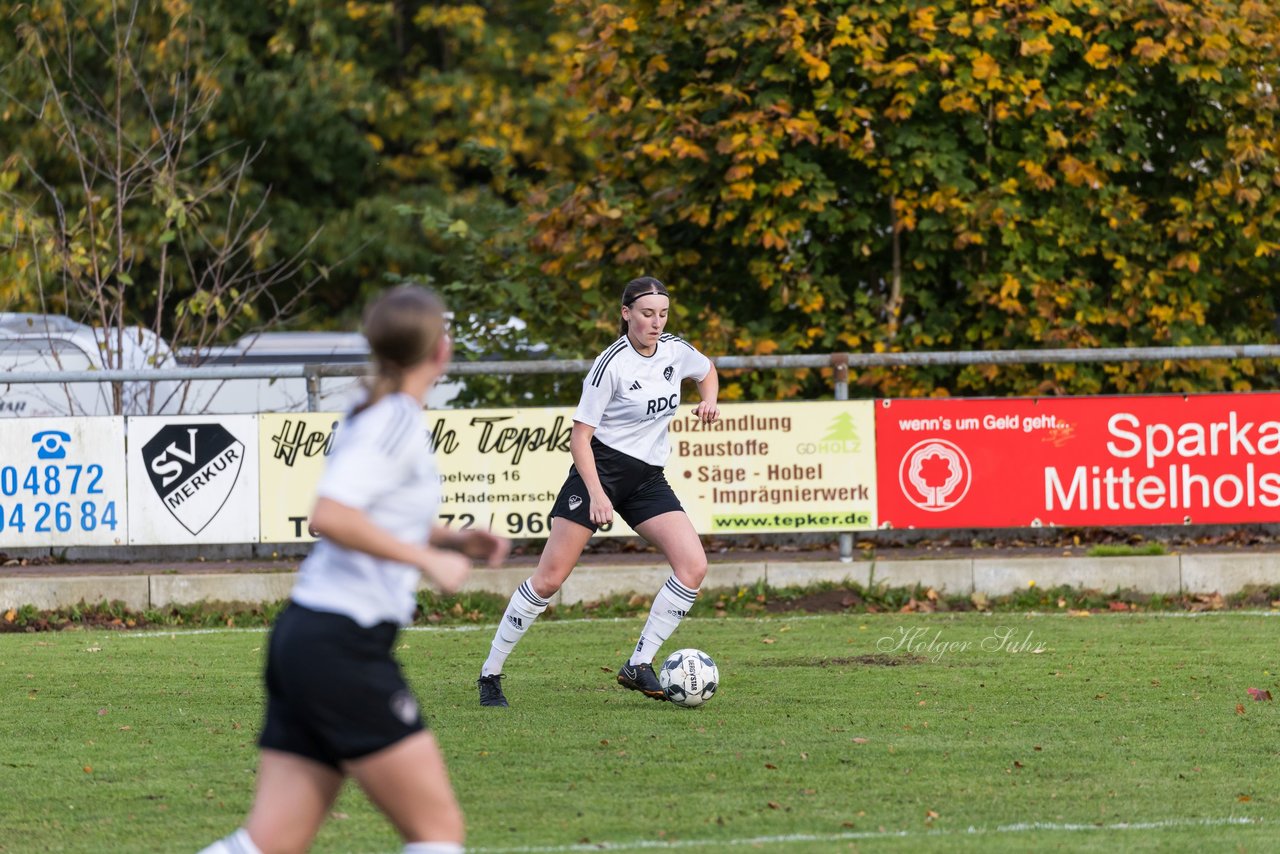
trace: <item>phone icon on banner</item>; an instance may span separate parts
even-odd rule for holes
[[[62,444],[71,442],[71,436],[66,432],[54,430],[36,432],[32,437],[32,442],[39,446],[37,454],[38,458],[43,460],[62,459],[66,457],[66,449]]]

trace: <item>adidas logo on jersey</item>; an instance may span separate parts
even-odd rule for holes
[[[642,387],[638,381],[634,381],[629,388],[631,390],[640,390]]]

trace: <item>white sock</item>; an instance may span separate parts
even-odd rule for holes
[[[498,627],[491,645],[491,650],[482,668],[482,676],[501,674],[507,658],[538,616],[542,614],[549,605],[549,601],[538,597],[532,587],[530,578],[520,585],[513,595]]]
[[[628,663],[633,665],[652,662],[661,646],[674,632],[693,604],[698,594],[698,590],[685,587],[672,574],[654,598],[650,613],[634,651]]]
[[[403,849],[403,854],[462,854],[465,849],[461,843],[453,842],[416,842],[406,844]]]
[[[246,829],[242,828],[233,834],[218,841],[202,850],[199,854],[263,854],[258,847],[253,843]]]

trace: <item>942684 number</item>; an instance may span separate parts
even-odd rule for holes
[[[41,501],[30,504],[18,503],[0,504],[0,532],[14,531],[20,534],[26,533],[29,525],[33,533],[67,533],[73,531],[92,532],[102,527],[115,532],[119,523],[115,500],[102,503],[87,501]]]

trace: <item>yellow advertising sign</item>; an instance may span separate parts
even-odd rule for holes
[[[870,401],[725,404],[717,421],[703,425],[688,411],[674,418],[670,427],[672,454],[666,466],[667,475],[699,534],[760,533],[869,530],[876,527],[874,404]]]
[[[261,543],[283,543],[315,540],[308,532],[307,521],[315,500],[315,492],[342,415],[337,413],[264,413],[259,416],[259,488],[261,515],[260,525]]]
[[[666,474],[699,534],[858,530],[875,528],[874,409],[870,401],[737,404],[722,406],[720,421],[703,426],[687,411],[672,420],[670,438],[673,451]],[[424,411],[424,433],[434,447],[441,480],[440,522],[453,527],[479,526],[512,538],[546,537],[550,510],[571,466],[569,447],[573,408]],[[261,531],[262,542],[311,541],[306,522],[340,416],[330,412],[259,415]],[[633,535],[633,531],[618,518],[604,536]]]
[[[573,462],[569,450],[573,408],[555,408],[440,411],[426,413],[442,483],[441,522],[451,526],[480,526],[507,537],[534,538],[547,536],[550,521],[548,515]],[[618,518],[602,535],[633,535],[633,531]]]
[[[507,537],[535,538],[548,536],[548,514],[571,465],[569,446],[573,408],[424,411],[424,435],[436,450],[436,461],[441,480],[440,523],[457,527],[481,526]],[[260,467],[261,534],[264,542],[302,542],[315,540],[307,531],[307,520],[314,501],[314,492],[342,416],[334,413],[261,414],[260,419]],[[600,535],[630,535],[634,534],[620,519]]]

